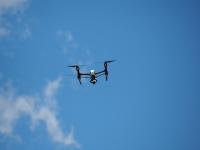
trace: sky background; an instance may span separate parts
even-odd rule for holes
[[[159,0],[134,0],[114,1],[108,0],[94,1],[86,0],[82,1],[74,0],[0,0],[0,150],[21,150],[50,149],[61,150],[65,149],[100,150],[183,150],[200,149],[200,70],[200,12],[199,8],[200,2],[196,0],[169,0],[165,1]],[[99,70],[103,69],[103,63],[98,62],[109,59],[117,59],[117,61],[109,65],[110,76],[107,83],[103,77],[98,79],[97,85],[92,85],[86,80],[80,86],[74,75],[74,71],[65,66],[72,64],[89,64],[89,66],[81,68],[82,72],[92,69]]]

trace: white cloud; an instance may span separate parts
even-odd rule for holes
[[[75,39],[75,36],[72,31],[64,30],[61,29],[56,31],[56,38],[58,42],[58,44],[61,48],[61,49],[64,53],[68,55],[69,59],[73,59],[74,62],[74,59],[81,60],[80,57],[84,57],[83,58],[84,61],[87,57],[87,60],[90,59],[91,55],[91,49],[87,46],[81,45],[78,41],[76,37]],[[78,57],[79,57],[79,58],[75,58]]]
[[[6,38],[15,35],[12,33],[16,33],[16,34],[21,36],[24,39],[26,39],[31,36],[31,32],[30,28],[21,29],[18,31],[19,30],[15,28],[19,28],[24,26],[20,24],[16,21],[20,18],[20,14],[22,14],[28,3],[28,0],[0,0],[0,39]],[[8,14],[13,17],[8,19],[7,14]],[[12,23],[14,22],[9,20],[14,20],[15,23],[14,24]],[[21,33],[18,33],[19,32]]]
[[[66,38],[64,39],[68,42],[70,42],[74,41],[74,37],[70,31],[68,31],[58,30],[56,33],[57,36],[60,37]]]
[[[67,53],[71,51],[71,50],[73,51],[79,48],[79,45],[76,41],[73,34],[71,34],[73,33],[69,31],[59,30],[56,32],[57,41],[58,40],[60,44],[63,51],[63,52]]]
[[[1,15],[7,12],[18,13],[16,12],[21,11],[23,10],[25,5],[27,2],[27,0],[0,0],[0,15]]]
[[[13,87],[10,83],[2,87],[0,87],[0,133],[4,135],[8,135],[12,136],[14,133],[15,126],[20,117],[24,116],[24,115],[29,117],[31,121],[30,128],[34,128],[41,122],[45,124],[48,133],[51,137],[54,142],[61,143],[65,145],[70,145],[78,147],[79,146],[74,137],[73,129],[67,134],[66,134],[61,130],[59,122],[57,118],[56,113],[55,107],[51,106],[57,104],[50,101],[55,100],[55,95],[60,85],[62,79],[59,77],[58,79],[49,82],[43,91],[42,94],[47,100],[43,100],[43,96],[37,96],[17,95]],[[41,101],[45,102],[42,104],[39,102]]]
[[[62,79],[61,77],[58,77],[58,79],[53,81],[52,83],[52,81],[48,82],[48,83],[45,89],[44,90],[44,95],[46,99],[48,99],[52,100],[54,97],[54,96],[58,89],[60,85],[60,83]]]
[[[45,123],[47,127],[48,132],[55,142],[62,143],[66,145],[73,145],[78,146],[77,142],[75,141],[74,136],[73,130],[71,130],[71,131],[66,137],[64,134],[61,130],[59,126],[59,124],[56,118],[55,113],[51,111],[48,107],[44,107],[41,109],[40,110],[37,115],[37,119],[42,121],[45,122]]]

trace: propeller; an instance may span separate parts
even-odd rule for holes
[[[67,67],[78,67],[78,65],[70,65]]]
[[[67,67],[71,67],[75,68],[76,67],[86,66],[88,65],[70,65]]]
[[[105,61],[105,63],[109,63],[117,61],[115,60],[108,60],[110,61]]]

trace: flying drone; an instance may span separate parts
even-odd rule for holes
[[[105,75],[106,82],[108,79],[108,64],[117,60],[108,60],[110,61],[105,61],[104,64],[104,70],[97,72],[94,71],[96,70],[90,70],[90,72],[88,73],[84,73],[80,72],[80,66],[78,65],[71,65],[67,67],[70,67],[75,68],[77,73],[77,78],[80,84],[82,84],[81,79],[84,78],[88,78],[90,79],[90,83],[95,84],[96,84],[97,80],[98,77],[104,75]]]

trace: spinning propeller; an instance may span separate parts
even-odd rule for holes
[[[115,60],[110,60],[108,61],[103,62],[105,63],[109,63],[117,61]]]

